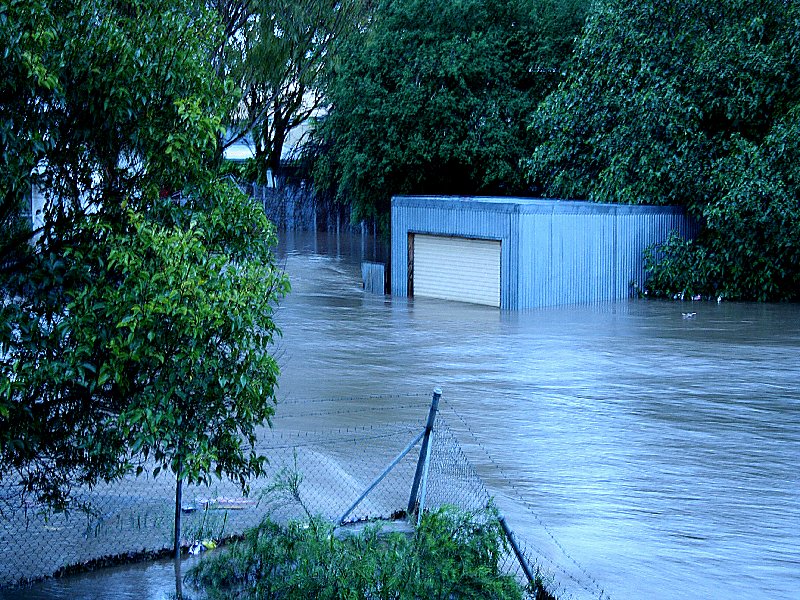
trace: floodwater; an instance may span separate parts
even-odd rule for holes
[[[176,598],[179,592],[191,596],[193,590],[184,584],[182,575],[197,562],[198,557],[189,557],[176,564],[174,560],[168,559],[111,567],[58,579],[49,579],[29,587],[6,590],[0,590],[0,598],[7,600],[49,600],[53,599],[74,600],[165,600]]]
[[[462,425],[464,445],[515,529],[541,546],[557,543],[612,598],[800,598],[800,306],[644,301],[511,312],[445,301],[367,296],[360,290],[359,260],[363,249],[357,238],[346,243],[336,237],[288,240],[284,255],[294,290],[277,315],[284,330],[282,396],[321,397],[427,391],[438,385],[478,440]],[[461,421],[444,412],[456,430]]]
[[[280,251],[294,288],[276,315],[283,332],[278,351],[283,372],[278,398],[291,399],[427,393],[438,385],[445,394],[443,415],[458,433],[469,456],[518,535],[545,551],[555,549],[594,583],[582,591],[597,598],[599,589],[612,599],[738,598],[800,598],[800,306],[641,301],[511,312],[451,302],[365,295],[361,289],[360,262],[377,252],[369,239],[332,234],[285,234]],[[109,597],[162,598],[167,593],[140,586],[135,596],[116,593],[112,577],[86,593],[86,587],[69,588],[69,579],[39,596],[31,589],[26,597]],[[173,580],[160,589],[174,590]]]

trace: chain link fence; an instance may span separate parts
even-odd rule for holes
[[[258,450],[270,459],[265,476],[251,482],[247,495],[232,481],[220,480],[208,486],[184,486],[182,496],[182,546],[187,547],[200,540],[231,538],[258,524],[268,513],[278,523],[317,514],[337,522],[347,513],[346,521],[389,519],[405,514],[420,456],[421,441],[403,456],[399,457],[424,430],[430,396],[399,396],[392,398],[391,409],[373,406],[374,397],[295,401],[278,424],[260,432]],[[22,502],[18,490],[6,482],[0,489],[0,588],[100,565],[168,553],[174,542],[175,481],[167,476],[151,477],[144,475],[83,491],[77,499],[91,505],[91,511],[46,515],[39,506]],[[467,510],[483,509],[491,500],[491,495],[463,451],[456,434],[439,409],[431,439],[430,461],[418,503],[431,510],[447,504]],[[512,532],[517,551],[509,550],[504,559],[504,570],[517,576],[524,585],[533,573],[559,598],[582,597],[604,598],[602,591],[569,555],[557,557],[542,553]],[[300,477],[295,496],[287,492],[286,479]],[[375,485],[363,499],[353,506],[370,486]]]

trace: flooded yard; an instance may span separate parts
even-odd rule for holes
[[[429,390],[439,384],[454,414],[442,412],[454,428],[461,428],[461,441],[515,528],[546,553],[560,545],[612,598],[797,598],[800,576],[800,306],[646,301],[510,312],[445,301],[367,296],[361,290],[359,262],[364,245],[357,239],[334,236],[289,239],[283,251],[294,290],[277,315],[283,329],[281,397],[311,398]]]
[[[277,348],[282,371],[275,429],[299,422],[298,407],[321,399],[374,397],[375,411],[390,410],[398,394],[426,394],[439,385],[445,394],[441,416],[459,434],[459,440],[515,531],[544,555],[557,555],[586,576],[575,587],[588,598],[600,589],[613,599],[644,598],[796,598],[800,581],[800,306],[641,301],[511,312],[451,302],[365,295],[361,288],[360,260],[374,258],[373,241],[360,236],[285,234],[279,251],[294,287],[275,317],[284,333]],[[89,596],[77,581],[47,582],[19,597],[114,597],[117,584],[121,597],[164,598],[176,586],[169,567],[148,571],[142,567],[104,582],[101,596]],[[369,411],[325,416],[346,426],[369,425]],[[124,591],[135,584],[135,597]],[[315,427],[312,410],[307,427]]]

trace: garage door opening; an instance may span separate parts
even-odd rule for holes
[[[408,241],[408,295],[459,301],[500,307],[500,286],[501,242],[497,240],[442,236],[410,233]]]

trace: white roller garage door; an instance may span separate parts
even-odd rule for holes
[[[501,241],[415,234],[413,238],[413,295],[482,304],[500,307],[500,279]]]

